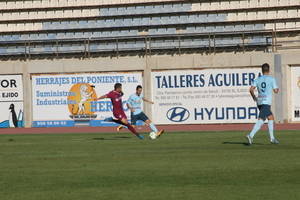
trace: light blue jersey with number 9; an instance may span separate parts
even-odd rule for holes
[[[271,105],[272,103],[272,101],[273,89],[277,89],[278,87],[275,78],[274,78],[271,76],[267,75],[263,75],[254,80],[253,84],[251,85],[257,88],[258,92],[257,104],[260,105]]]

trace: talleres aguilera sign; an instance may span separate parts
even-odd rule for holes
[[[258,112],[256,104],[249,94],[249,88],[254,79],[261,75],[260,68],[241,68],[237,69],[216,69],[194,70],[180,70],[158,71],[152,72],[152,92],[154,103],[152,111],[155,124],[199,124],[222,123],[247,123],[254,122],[257,118]]]

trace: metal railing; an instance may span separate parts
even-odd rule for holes
[[[111,56],[119,56],[124,53],[131,53],[151,56],[153,54],[158,53],[171,52],[175,54],[180,54],[186,51],[201,51],[210,54],[218,52],[219,50],[236,51],[240,51],[244,52],[248,50],[258,49],[259,50],[276,52],[278,47],[283,45],[277,42],[278,35],[293,32],[300,32],[300,29],[282,29],[280,30],[262,30],[252,31],[234,32],[198,33],[181,34],[147,35],[133,36],[111,37],[89,38],[45,40],[23,40],[0,42],[0,57],[7,57],[24,58],[28,59],[34,56],[60,56],[71,55],[85,57],[89,57],[93,54],[103,54]],[[241,42],[235,43],[228,43],[218,44],[218,41],[227,38],[239,38]],[[202,40],[207,42],[206,44],[184,45],[185,41],[188,40]],[[154,45],[159,41],[163,41],[166,40],[172,40],[173,42],[171,46],[164,42],[165,45],[159,47]],[[143,44],[143,46],[124,46],[129,42],[133,42]],[[256,42],[248,42],[254,37],[260,37],[265,39]],[[60,50],[71,46],[73,45],[82,48],[78,49]],[[107,43],[113,44],[113,48],[103,48]],[[15,51],[1,51],[1,49],[15,49]],[[38,47],[45,49],[40,51],[36,50]],[[97,45],[99,48],[90,48]]]

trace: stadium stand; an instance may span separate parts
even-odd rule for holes
[[[9,0],[0,2],[0,59],[15,58],[31,58],[37,56],[85,56],[100,55],[118,56],[123,54],[148,55],[166,53],[178,54],[199,52],[208,53],[215,53],[227,51],[237,52],[254,51],[274,52],[289,49],[296,49],[300,47],[300,0],[214,0],[190,1],[166,0],[162,1],[128,0],[67,0],[63,1],[53,0]]]

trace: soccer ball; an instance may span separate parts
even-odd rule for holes
[[[150,139],[154,140],[155,139],[157,138],[157,134],[155,132],[151,132],[149,135]]]

